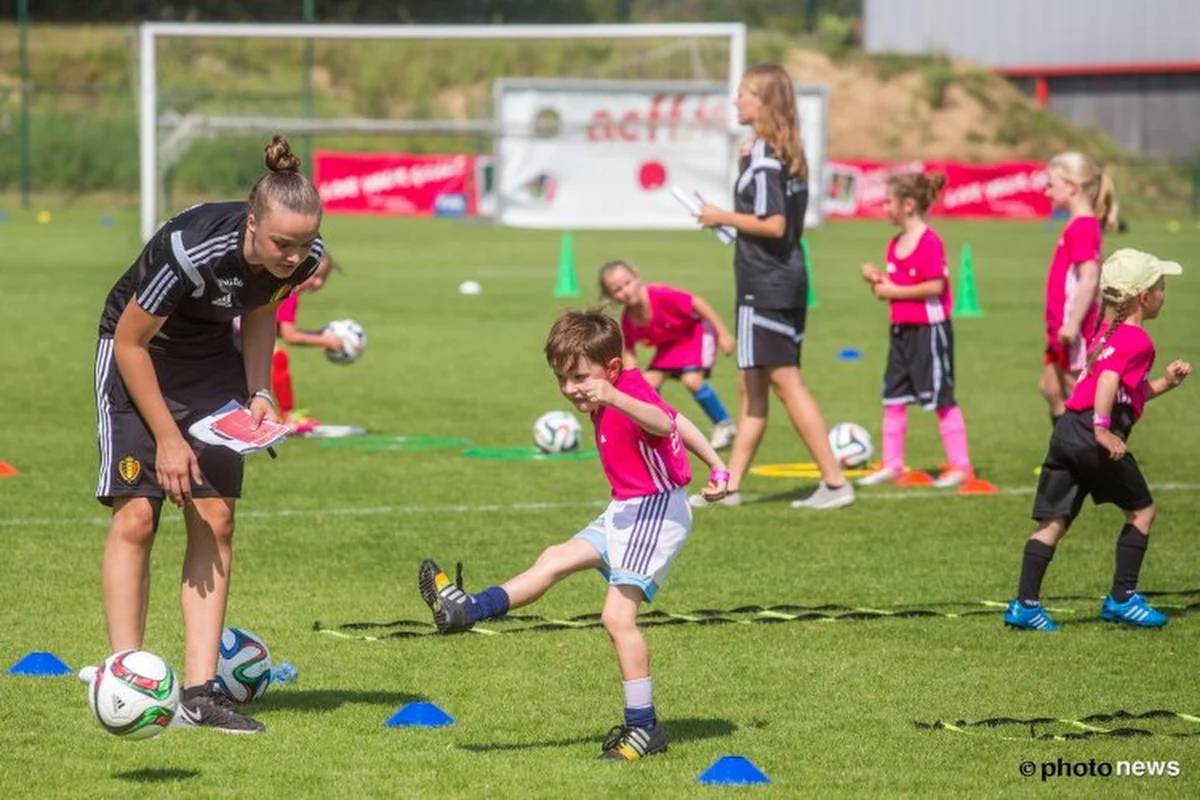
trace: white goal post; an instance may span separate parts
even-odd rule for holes
[[[595,24],[583,25],[371,25],[317,24],[173,23],[147,22],[139,26],[139,82],[140,230],[143,241],[150,239],[159,224],[160,165],[160,128],[165,123],[159,110],[158,43],[164,37],[225,39],[364,40],[492,40],[721,38],[729,41],[727,82],[730,100],[736,95],[737,85],[746,67],[746,26],[740,23]],[[385,130],[396,131],[420,130],[420,120],[341,119],[320,121],[271,117],[266,119],[212,118],[193,120],[184,135],[217,130],[252,130],[256,124],[266,124],[280,132],[355,131]],[[727,119],[731,136],[738,128],[736,113],[730,102]]]

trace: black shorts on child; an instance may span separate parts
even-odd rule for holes
[[[1069,527],[1081,509],[1085,498],[1090,495],[1095,504],[1111,503],[1128,512],[1148,507],[1153,502],[1149,488],[1133,454],[1128,452],[1119,460],[1113,461],[1095,441],[1093,426],[1093,412],[1068,410],[1055,425],[1046,457],[1041,468],[1032,517],[1039,522],[1055,518],[1063,518]],[[1127,438],[1133,423],[1132,413],[1127,406],[1117,406],[1112,413],[1112,431],[1123,439]]]
[[[953,333],[949,320],[928,325],[918,324],[892,324],[891,329],[889,356],[883,383],[883,404],[888,405],[916,404],[927,410],[950,408],[956,405],[954,390]]]
[[[185,439],[195,452],[203,480],[203,485],[192,484],[192,496],[238,498],[241,494],[243,475],[243,457],[228,448],[199,442],[189,435],[188,426],[233,400],[243,403],[248,399],[241,354],[231,344],[228,350],[206,358],[174,359],[154,355],[153,360],[156,376],[166,404]],[[95,380],[99,425],[100,470],[96,496],[105,505],[111,506],[115,497],[165,498],[156,476],[157,442],[145,421],[134,405],[118,373],[113,353],[113,339],[101,338],[98,347]]]
[[[804,337],[806,318],[806,308],[802,306],[788,309],[763,309],[740,304],[737,309],[737,363],[739,369],[768,368],[786,366],[799,366],[801,346]]]

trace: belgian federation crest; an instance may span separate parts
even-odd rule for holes
[[[121,480],[128,484],[133,485],[140,479],[142,472],[142,468],[140,462],[131,455],[127,455],[118,462],[117,470]]]

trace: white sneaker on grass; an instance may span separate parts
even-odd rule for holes
[[[866,487],[873,486],[894,481],[902,474],[902,470],[886,467],[882,467],[867,475],[860,478],[856,481],[857,485]]]
[[[790,504],[792,508],[803,508],[817,510],[830,510],[840,508],[851,504],[856,500],[854,488],[848,481],[841,486],[834,488],[830,487],[822,481],[814,492],[807,499],[794,501]]]
[[[960,469],[949,469],[942,472],[933,482],[933,486],[939,488],[949,488],[962,485],[972,477],[968,471]]]
[[[714,425],[710,439],[710,446],[717,451],[731,446],[734,440],[736,433],[736,426],[731,420],[725,420]]]

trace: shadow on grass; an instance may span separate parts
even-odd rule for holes
[[[737,725],[727,720],[706,718],[683,718],[663,722],[670,743],[695,740],[727,737],[737,731]],[[560,747],[570,747],[594,743],[598,748],[604,737],[600,734],[594,733],[590,735],[565,739],[525,742],[478,744],[459,744],[457,748],[473,752],[497,752]]]
[[[162,783],[177,782],[198,777],[202,774],[199,770],[176,768],[147,768],[113,774],[114,779],[138,783]]]
[[[341,690],[334,689],[322,690],[310,690],[287,688],[275,692],[271,692],[254,704],[253,709],[266,711],[283,710],[314,711],[320,712],[333,710],[351,704],[380,705],[395,709],[409,702],[426,700],[425,696],[404,692]]]

